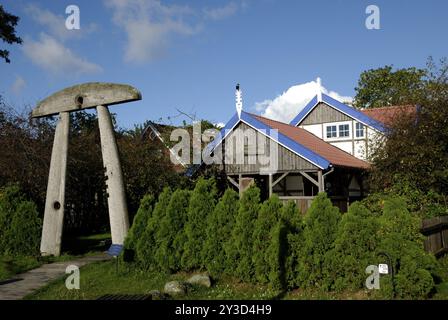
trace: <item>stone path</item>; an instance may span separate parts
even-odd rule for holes
[[[75,265],[80,267],[93,262],[104,261],[112,258],[105,253],[97,255],[85,257],[70,261],[50,263],[51,264],[45,264],[37,268],[21,274],[15,275],[12,279],[4,281],[0,281],[0,300],[17,300],[22,299],[27,295],[40,288],[46,285],[50,282],[59,278],[65,275],[66,266]]]

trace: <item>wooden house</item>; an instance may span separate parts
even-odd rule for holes
[[[304,213],[308,209],[313,198],[320,192],[326,192],[336,206],[344,212],[350,203],[364,197],[368,189],[365,177],[370,165],[366,160],[369,138],[384,134],[385,124],[366,114],[323,94],[315,96],[290,124],[284,123],[242,111],[238,86],[237,88],[237,112],[227,123],[219,135],[208,147],[207,152],[211,154],[219,152],[221,156],[219,166],[225,173],[229,181],[241,192],[250,184],[255,182],[260,188],[264,199],[276,193],[283,202],[293,200]],[[364,153],[357,150],[364,148]]]

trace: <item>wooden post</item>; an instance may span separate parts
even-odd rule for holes
[[[273,174],[271,174],[273,173],[269,174],[269,197],[271,197],[273,193]]]
[[[322,173],[322,170],[318,170],[318,186],[319,192],[323,192],[325,191],[324,186],[324,181]]]
[[[242,174],[239,174],[238,178],[239,176],[238,184],[239,182],[239,196],[241,199],[243,191],[242,178]]]

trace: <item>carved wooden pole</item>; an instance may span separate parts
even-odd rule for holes
[[[67,164],[68,138],[69,134],[69,112],[61,112],[59,121],[56,128],[51,158],[49,177],[48,181],[44,216],[43,227],[40,250],[43,255],[60,255],[61,239],[62,237],[65,200],[66,170]]]

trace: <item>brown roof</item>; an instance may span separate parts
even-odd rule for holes
[[[415,116],[417,112],[417,107],[414,105],[405,105],[401,106],[392,106],[359,110],[366,115],[388,126],[392,125],[395,120],[402,115],[406,115]]]
[[[365,161],[361,160],[342,150],[326,142],[302,128],[296,127],[277,121],[262,117],[262,116],[251,114],[255,118],[272,128],[277,130],[281,133],[300,144],[318,154],[329,161],[332,164],[336,166],[359,168],[368,168],[370,164]]]

